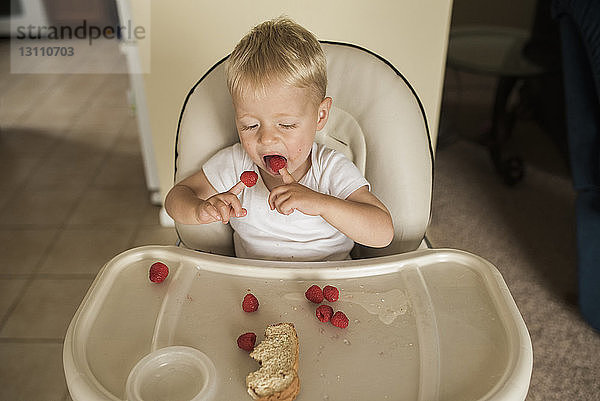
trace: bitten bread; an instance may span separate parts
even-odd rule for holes
[[[295,326],[291,323],[279,323],[267,327],[265,331],[265,339],[251,351],[250,356],[261,364],[260,369],[249,374],[246,379],[247,392],[255,399],[261,401],[293,401],[299,392],[300,387],[298,374],[299,344]]]

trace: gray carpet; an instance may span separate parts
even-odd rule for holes
[[[574,204],[575,196],[564,162],[548,142],[534,140],[535,146],[523,146],[523,153],[528,162],[525,180],[513,188],[505,186],[495,174],[486,149],[463,138],[454,139],[437,152],[436,159],[432,219],[427,235],[435,248],[446,247],[462,249],[484,257],[495,265],[503,275],[529,330],[533,344],[534,364],[530,388],[527,400],[600,400],[600,334],[588,326],[580,316],[576,303],[577,280],[574,231]]]

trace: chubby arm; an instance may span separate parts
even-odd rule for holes
[[[374,247],[384,247],[390,244],[394,236],[394,231],[392,219],[390,213],[380,200],[368,190],[365,185],[354,192],[344,200],[329,196],[332,200],[326,203],[323,214],[323,218],[350,238],[363,245]]]
[[[283,214],[290,214],[296,209],[308,215],[319,215],[329,223],[354,241],[363,245],[374,247],[384,247],[391,243],[394,233],[393,224],[390,213],[380,200],[371,193],[366,186],[359,188],[345,199],[323,194],[312,190],[296,182],[285,168],[280,170],[285,184],[273,189],[269,197],[269,203],[272,210],[276,209]]]
[[[243,209],[237,195],[243,190],[244,185],[241,181],[236,184],[227,192],[219,193],[216,190],[210,183],[202,170],[176,184],[168,193],[165,200],[165,208],[168,214],[176,221],[183,224],[205,224],[217,221],[227,224],[232,217],[242,217],[246,215],[247,211]]]

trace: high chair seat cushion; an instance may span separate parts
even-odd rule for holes
[[[342,153],[356,165],[363,175],[365,174],[366,158],[366,145],[364,135],[360,126],[354,117],[347,112],[333,105],[330,110],[330,114],[325,128],[316,133],[315,141]]]
[[[389,209],[393,217],[395,232],[394,240],[388,247],[379,249],[358,247],[355,257],[367,257],[395,254],[416,249],[422,241],[429,221],[432,189],[433,155],[429,133],[423,108],[414,90],[397,70],[382,58],[356,46],[323,41],[322,45],[328,61],[328,95],[334,99],[327,126],[315,136],[317,141],[344,153],[358,166],[370,183],[372,191]],[[199,170],[206,161],[219,150],[238,141],[231,98],[226,86],[223,59],[201,78],[188,94],[180,117],[176,145],[175,183]],[[232,232],[228,225],[215,223],[206,225],[175,225],[183,245],[193,249],[233,256]]]

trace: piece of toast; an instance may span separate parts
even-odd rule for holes
[[[263,401],[293,401],[301,389],[298,374],[299,344],[295,326],[291,323],[280,323],[268,326],[265,331],[265,339],[255,347],[250,356],[261,364],[260,369],[249,374],[246,379],[247,392],[256,400]]]

